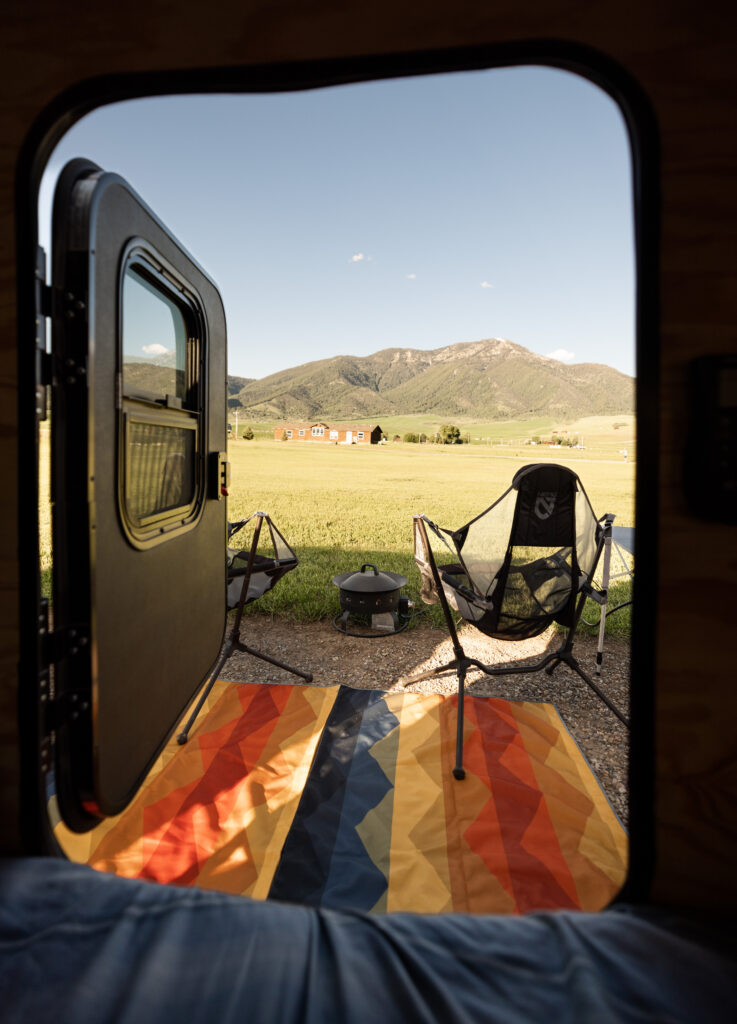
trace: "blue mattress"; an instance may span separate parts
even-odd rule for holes
[[[737,1021],[734,950],[727,947],[723,932],[659,909],[622,906],[597,914],[548,912],[519,917],[387,915],[381,917],[251,900],[202,890],[176,888],[119,878],[59,860],[32,858],[0,861],[0,1017],[4,1023],[24,1022],[145,1024],[149,1022],[286,1024],[446,1022],[476,1024],[488,1021],[595,1022],[670,1021]]]

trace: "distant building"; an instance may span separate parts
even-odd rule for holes
[[[274,439],[283,441],[285,434],[288,441],[299,441],[348,444],[377,444],[381,439],[382,433],[380,425],[370,425],[360,424],[331,426],[323,421],[313,423],[287,423],[278,425],[274,429]]]

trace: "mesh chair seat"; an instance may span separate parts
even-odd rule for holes
[[[227,605],[229,611],[237,607],[241,598],[243,579],[249,572],[250,562],[250,575],[243,604],[246,605],[263,596],[274,587],[279,580],[299,564],[295,553],[267,514],[258,512],[238,522],[228,524],[228,536],[229,540],[257,517],[266,524],[273,551],[269,557],[257,551],[252,552],[252,546],[244,549],[228,546],[227,591]]]

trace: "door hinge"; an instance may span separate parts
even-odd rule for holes
[[[40,605],[38,624],[40,662],[39,671],[39,697],[41,721],[41,767],[45,770],[50,768],[53,751],[53,735],[61,720],[74,721],[90,712],[90,693],[83,688],[69,690],[59,693],[55,688],[51,668],[64,659],[73,657],[89,645],[89,627],[80,623],[54,630],[49,630],[49,601],[43,598]]]
[[[53,665],[65,659],[76,655],[89,644],[89,626],[82,624],[75,624],[50,630],[48,623],[48,601],[44,599],[41,603],[41,608],[39,622],[39,631],[41,662],[43,669],[47,670]]]
[[[41,315],[46,318],[51,318],[53,315],[53,289],[51,285],[39,281],[38,290],[38,308]]]
[[[53,364],[51,354],[41,348],[37,348],[36,375],[37,386],[45,388],[51,385],[53,378]]]
[[[88,631],[83,627],[77,626],[75,627],[65,627],[52,631],[47,634],[44,646],[45,652],[45,662],[48,667],[65,659],[77,655],[89,642]]]
[[[48,389],[52,382],[52,364],[50,354],[38,345],[36,351],[36,382],[35,386],[36,408],[36,416],[39,421],[47,419]]]
[[[89,693],[81,690],[76,690],[61,694],[54,698],[49,698],[43,702],[43,716],[42,735],[46,738],[50,738],[62,722],[76,721],[89,714],[91,705]]]

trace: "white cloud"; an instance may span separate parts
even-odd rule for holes
[[[410,280],[415,280],[417,275],[415,273],[411,273],[407,275],[407,278]]]
[[[481,282],[480,286],[485,289],[488,289],[493,288],[493,284],[492,284],[486,280]]]
[[[156,343],[142,347],[142,351],[148,355],[163,355],[168,354],[171,350],[166,349],[163,345]]]
[[[575,353],[567,350],[563,348],[559,348],[554,351],[547,354],[547,357],[564,362],[572,362],[575,357]]]
[[[350,258],[349,262],[358,262],[362,261],[366,258],[363,253],[360,252],[355,254]]]

